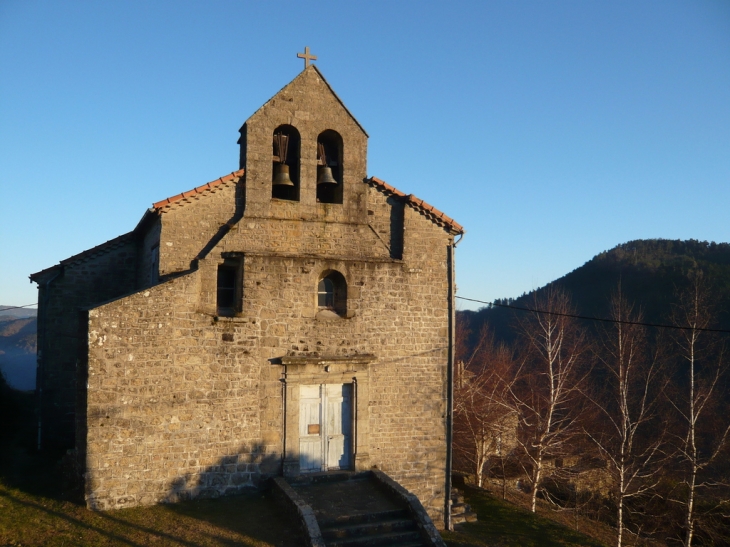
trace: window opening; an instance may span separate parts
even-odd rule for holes
[[[274,130],[272,142],[272,197],[275,198],[295,201],[299,200],[300,145],[299,132],[292,125],[281,125]]]
[[[318,306],[321,308],[334,309],[334,284],[330,278],[324,278],[319,282],[318,293]]]
[[[330,130],[326,130],[318,136],[317,143],[317,201],[321,203],[342,203],[343,190],[342,177],[342,140],[340,136],[336,131]]]
[[[237,305],[241,298],[237,298],[237,290],[238,270],[235,266],[223,264],[218,267],[217,278],[217,314],[222,316],[235,314],[241,307]]]
[[[343,275],[336,271],[329,270],[324,273],[318,284],[317,302],[319,310],[329,310],[334,312],[339,315],[344,316],[347,310],[347,288],[345,279]]]

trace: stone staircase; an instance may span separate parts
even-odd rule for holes
[[[452,524],[460,524],[466,522],[473,522],[477,521],[477,514],[472,511],[470,505],[465,502],[464,496],[457,488],[452,488],[451,495],[452,504],[451,507],[451,520]]]
[[[380,546],[421,547],[425,545],[422,540],[416,524],[406,509],[382,511],[368,514],[344,515],[332,518],[323,518],[318,520],[323,538],[327,547],[373,547]]]
[[[444,543],[424,509],[416,497],[380,471],[369,471],[362,473],[345,472],[313,474],[285,480],[281,478],[274,479],[276,494],[297,513],[308,537],[307,545],[314,547],[377,547],[382,546],[405,547],[445,547]]]

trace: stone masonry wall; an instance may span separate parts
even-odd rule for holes
[[[76,406],[76,370],[78,358],[79,332],[78,316],[81,308],[131,292],[135,289],[136,245],[131,238],[120,240],[76,262],[72,262],[61,267],[59,276],[51,279],[47,290],[44,282],[39,283],[40,320],[39,325],[39,359],[41,363],[38,384],[42,389],[41,401],[42,423],[42,442],[45,447],[55,446],[69,448],[74,446],[74,421]]]
[[[210,318],[196,313],[200,275],[193,273],[92,310],[89,314],[89,343],[86,458],[87,462],[86,489],[87,504],[93,509],[105,509],[197,497],[208,497],[240,490],[255,484],[263,458],[257,393],[259,369],[245,358],[245,346],[232,347],[223,343]]]

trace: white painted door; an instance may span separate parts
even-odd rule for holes
[[[323,463],[322,452],[323,445],[321,432],[322,410],[321,385],[301,385],[300,390],[300,407],[299,434],[300,468],[301,472],[310,472],[322,470]]]
[[[325,385],[326,398],[325,426],[326,439],[326,469],[349,469],[351,465],[351,426],[352,422],[351,401],[352,384]]]
[[[300,413],[299,428],[300,472],[310,472],[343,469],[351,469],[352,456],[352,384],[322,384],[320,385],[300,385]]]

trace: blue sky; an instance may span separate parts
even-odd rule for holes
[[[296,55],[307,44],[318,58],[316,65],[370,135],[368,172],[432,204],[464,225],[467,233],[457,250],[457,284],[461,296],[484,300],[521,295],[575,269],[600,252],[631,239],[658,238],[730,241],[730,3],[726,0],[351,2],[138,1],[2,0],[0,8],[0,304],[21,305],[36,301],[37,292],[27,275],[134,228],[151,203],[227,174],[238,167],[238,129],[250,114],[299,73],[303,65]]]

